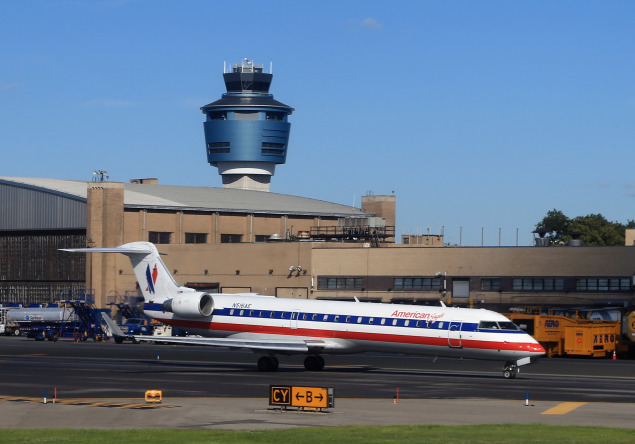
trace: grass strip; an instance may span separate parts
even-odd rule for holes
[[[166,444],[211,443],[255,443],[296,444],[300,442],[305,444],[331,442],[336,443],[390,443],[463,444],[544,443],[573,444],[606,442],[615,443],[635,443],[635,430],[597,427],[553,426],[537,425],[493,425],[443,426],[431,425],[409,426],[330,427],[251,431],[218,430],[199,430],[147,429],[123,430],[80,429],[1,429],[0,434],[3,443],[79,443],[112,444],[113,442]]]

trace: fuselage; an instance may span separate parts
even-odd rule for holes
[[[212,314],[206,317],[180,317],[168,312],[164,312],[160,304],[145,304],[146,314],[164,323],[187,330],[189,334],[220,338],[264,339],[269,340],[292,338],[307,341],[316,353],[341,353],[380,352],[468,357],[509,361],[541,355],[545,352],[542,346],[530,336],[519,329],[503,315],[483,309],[474,309],[352,302],[308,300],[298,300],[250,294],[213,294],[214,308]]]

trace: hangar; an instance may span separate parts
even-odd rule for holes
[[[635,257],[632,246],[597,247],[575,246],[553,247],[463,247],[444,245],[440,239],[425,242],[395,243],[395,196],[364,196],[361,209],[302,197],[251,190],[160,185],[156,179],[139,179],[127,183],[0,177],[0,303],[53,303],[65,293],[88,288],[100,308],[136,294],[136,282],[127,258],[120,255],[71,255],[57,251],[61,248],[113,246],[134,241],[152,241],[165,256],[164,260],[178,283],[209,291],[226,292],[249,291],[289,298],[359,299],[368,301],[431,304],[441,299],[447,304],[504,309],[517,306],[567,307],[632,304]]]

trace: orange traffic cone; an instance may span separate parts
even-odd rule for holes
[[[616,353],[614,349],[613,353],[612,360],[616,360],[617,359],[616,357]]]

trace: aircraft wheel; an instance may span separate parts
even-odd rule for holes
[[[258,367],[259,371],[266,372],[272,372],[277,370],[279,365],[277,358],[270,356],[262,356],[258,361]]]
[[[317,355],[310,355],[305,358],[304,362],[304,366],[307,371],[319,371],[323,370],[325,364],[324,360],[321,356]]]
[[[518,372],[518,368],[514,365],[510,365],[506,365],[503,371],[503,375],[505,379],[512,379],[516,378]]]

